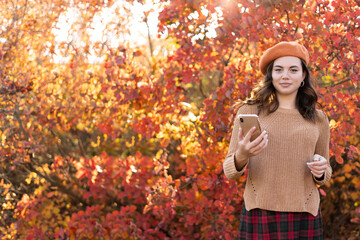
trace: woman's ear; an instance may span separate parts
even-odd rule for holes
[[[303,71],[302,78],[303,82],[305,80],[307,73],[306,71]]]

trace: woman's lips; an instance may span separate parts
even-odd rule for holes
[[[291,85],[290,83],[281,83],[279,84],[283,87],[287,87]]]

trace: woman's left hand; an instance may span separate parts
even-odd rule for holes
[[[321,178],[324,174],[327,167],[327,160],[323,157],[317,154],[315,154],[313,158],[313,162],[311,162],[307,163],[308,166],[312,173],[314,177],[319,178]]]

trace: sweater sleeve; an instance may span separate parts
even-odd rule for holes
[[[317,178],[313,177],[314,180],[317,184],[322,185],[329,181],[331,177],[332,173],[332,169],[330,165],[329,158],[329,145],[330,131],[329,122],[328,118],[324,112],[318,112],[319,119],[320,119],[318,123],[319,125],[319,138],[316,144],[315,153],[320,155],[326,159],[327,161],[327,167],[324,174],[324,177],[320,179],[315,179]]]
[[[235,117],[233,129],[232,131],[230,143],[227,155],[223,163],[223,167],[224,173],[227,178],[231,180],[237,179],[241,176],[242,176],[248,164],[244,162],[244,166],[239,172],[236,168],[235,163],[235,155],[237,147],[238,141],[238,137],[240,125],[238,117],[239,114],[248,113],[247,111],[246,111],[248,107],[247,105],[242,105],[239,109]]]

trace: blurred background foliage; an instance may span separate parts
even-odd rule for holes
[[[5,0],[0,6],[2,17],[0,21],[0,195],[0,239],[233,239],[237,237],[245,176],[237,181],[227,181],[222,171],[222,162],[227,152],[235,110],[234,103],[250,97],[252,88],[263,78],[258,69],[259,58],[266,49],[280,41],[299,41],[310,51],[310,66],[323,109],[329,117],[331,129],[330,154],[334,172],[331,181],[320,189],[325,238],[330,239],[358,239],[360,235],[360,195],[359,128],[360,124],[359,101],[359,42],[360,2],[355,0],[342,1],[310,0],[285,1],[275,0],[231,0],[113,1]]]

